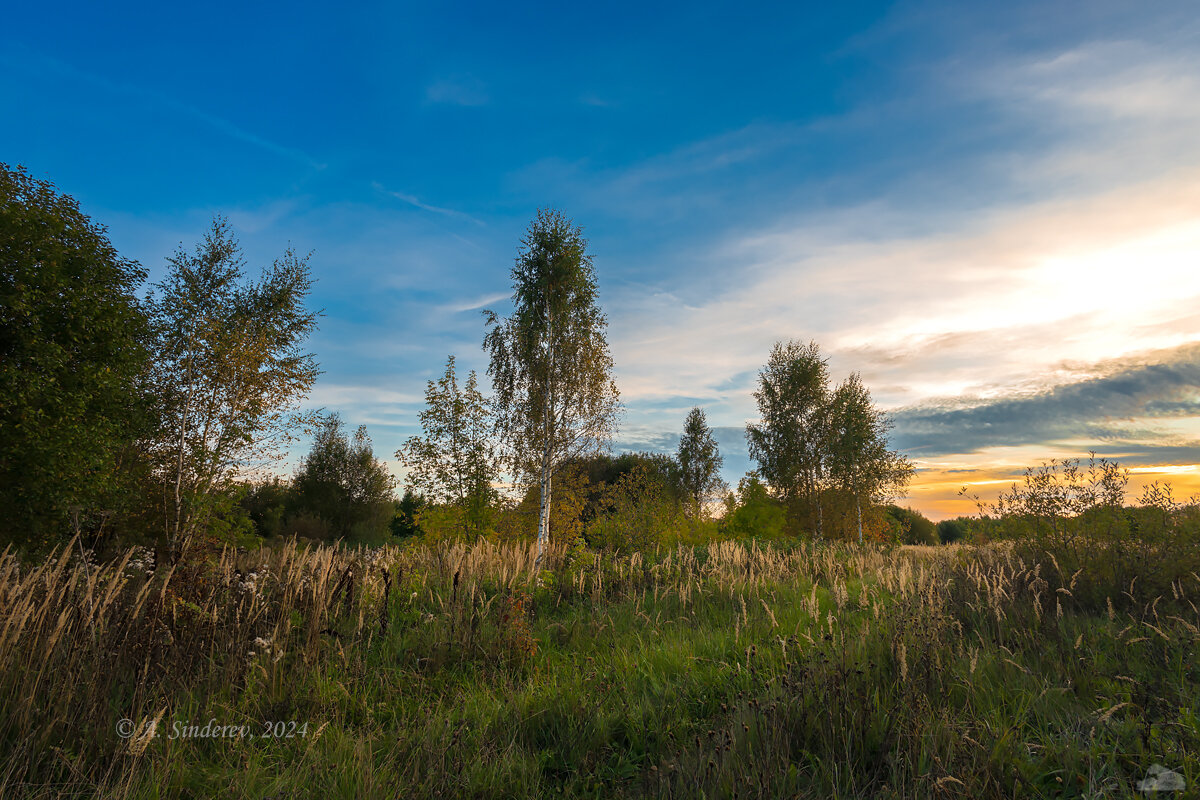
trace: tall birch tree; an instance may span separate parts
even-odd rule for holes
[[[869,392],[858,373],[853,373],[835,389],[830,398],[828,418],[826,450],[826,472],[833,487],[852,497],[855,505],[859,543],[863,541],[862,502],[885,502],[905,490],[912,477],[914,467],[904,455],[888,450],[887,432],[892,428],[888,417],[874,406]]]
[[[518,479],[539,485],[538,562],[550,538],[549,511],[554,473],[565,463],[607,447],[614,432],[620,408],[618,390],[611,376],[613,364],[606,337],[607,319],[600,309],[593,262],[581,229],[557,210],[540,209],[521,242],[512,272],[514,290],[512,315],[502,320],[492,311],[483,312],[489,328],[483,343],[491,358],[488,372],[493,381],[496,424],[506,461]]]
[[[241,469],[268,464],[293,437],[292,432],[304,420],[297,409],[319,373],[313,354],[303,351],[306,340],[316,327],[317,315],[304,307],[312,282],[306,259],[289,248],[257,281],[245,281],[240,247],[227,221],[218,217],[193,253],[180,248],[168,261],[169,273],[149,302],[158,345],[153,376],[163,424],[155,447],[165,494],[165,530],[174,557],[182,553],[211,514],[214,502]]]
[[[790,341],[775,343],[767,364],[760,374],[758,390],[754,393],[760,413],[760,422],[747,424],[747,437],[750,455],[758,462],[758,473],[791,510],[803,504],[813,520],[818,535],[823,534],[823,517],[820,500],[820,491],[825,479],[823,461],[830,391],[828,368],[815,341],[806,344]]]

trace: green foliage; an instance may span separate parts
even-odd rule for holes
[[[389,527],[393,536],[399,538],[406,538],[420,535],[422,531],[419,521],[419,515],[427,503],[425,498],[410,489],[406,489],[401,499],[396,502],[394,515]]]
[[[382,462],[376,461],[365,426],[359,426],[352,442],[346,435],[340,415],[332,414],[327,417],[317,432],[312,449],[300,466],[293,481],[293,509],[296,514],[307,514],[324,521],[333,536],[365,541],[381,538],[388,529],[394,514],[393,479]]]
[[[549,504],[548,514],[551,542],[572,545],[581,541],[586,527],[602,510],[602,502],[605,484],[592,482],[588,466],[593,460],[585,458],[560,467],[554,482],[554,492]],[[512,508],[502,510],[497,518],[497,533],[501,540],[526,542],[536,540],[541,498],[537,485],[527,488],[521,500]]]
[[[892,524],[896,539],[899,543],[914,545],[930,545],[939,543],[935,524],[919,512],[913,509],[888,504],[884,509],[888,519]]]
[[[948,544],[961,541],[967,538],[969,533],[968,522],[967,518],[958,518],[943,520],[937,523],[936,530],[939,541],[943,544]]]
[[[979,502],[980,520],[975,524],[990,537],[1015,541],[1017,550],[1030,560],[1042,563],[1047,577],[1057,584],[1054,589],[1074,584],[1070,590],[1079,601],[1100,609],[1110,602],[1123,606],[1133,580],[1147,591],[1168,595],[1179,580],[1200,570],[1200,505],[1175,501],[1170,486],[1156,483],[1145,488],[1138,508],[1125,505],[1129,474],[1115,462],[1090,456],[1085,468],[1079,459],[1055,460],[1027,469],[1022,479],[990,504]]]
[[[786,521],[786,515],[783,505],[775,498],[770,495],[766,486],[758,477],[752,475],[740,479],[736,498],[731,494],[727,497],[724,523],[727,531],[734,536],[773,539],[780,537],[783,533]]]
[[[793,341],[777,343],[760,375],[756,395],[761,421],[746,426],[750,454],[758,463],[758,473],[786,508],[794,534],[805,528],[822,538],[828,535],[864,538],[864,506],[884,501],[904,491],[914,471],[910,462],[901,454],[887,450],[888,418],[872,404],[870,394],[857,374],[853,374],[831,392],[827,367],[815,342],[804,345]],[[848,525],[847,498],[854,509],[853,522]],[[830,517],[828,510],[837,510],[842,513]]]
[[[0,542],[47,544],[69,535],[76,524],[91,541],[123,519],[139,497],[135,483],[141,458],[137,444],[149,422],[144,381],[148,369],[147,318],[134,293],[146,276],[142,267],[117,255],[103,228],[80,211],[75,200],[59,193],[52,184],[33,178],[23,169],[0,164],[0,487]]]
[[[717,443],[707,423],[703,410],[697,407],[691,410],[686,419],[676,457],[686,512],[695,520],[706,516],[706,503],[721,496],[728,488],[718,473],[724,461],[719,452]]]
[[[625,452],[614,455],[600,453],[576,462],[586,471],[590,481],[594,484],[614,484],[624,476],[636,470],[641,470],[651,476],[668,496],[676,502],[683,502],[683,490],[677,463],[671,456],[661,453],[639,452]]]
[[[682,503],[683,493],[679,477],[678,465],[670,456],[658,453],[638,452],[628,452],[615,455],[600,453],[572,460],[561,468],[556,484],[561,489],[566,486],[569,492],[580,494],[580,498],[573,502],[579,506],[578,517],[585,526],[604,512],[613,487],[635,470],[641,470],[653,481],[663,495],[677,505]],[[532,487],[526,494],[526,502],[536,502],[536,488]]]
[[[540,209],[522,241],[513,270],[513,315],[502,321],[491,311],[483,312],[490,328],[483,343],[490,356],[489,372],[495,391],[496,423],[512,474],[529,484],[538,483],[540,496],[538,542],[550,541],[550,508],[553,476],[565,463],[603,448],[611,438],[619,411],[619,394],[611,376],[613,365],[606,337],[607,319],[599,308],[595,272],[582,231],[558,211]]]
[[[760,413],[760,423],[746,425],[750,456],[758,463],[758,473],[786,505],[802,501],[810,507],[814,530],[817,526],[817,509],[816,496],[819,489],[820,464],[829,402],[829,377],[825,359],[821,358],[815,341],[805,345],[791,341],[775,343],[767,364],[759,375],[759,387],[754,393]]]
[[[261,543],[255,522],[247,507],[247,499],[251,488],[245,484],[237,484],[225,491],[221,497],[214,499],[211,516],[206,530],[208,540],[225,544],[256,547]]]
[[[706,541],[717,528],[700,520],[685,523],[677,463],[669,455],[649,453],[623,453],[618,455],[598,454],[576,459],[561,467],[556,478],[554,496],[550,505],[551,541],[569,544],[586,539],[591,544],[629,549],[631,540],[643,541],[650,545],[680,541]],[[536,535],[539,495],[537,486],[529,487],[518,505],[504,514],[498,528],[504,540],[527,539]],[[642,514],[656,532],[627,530]]]
[[[240,247],[226,220],[216,217],[204,239],[192,253],[181,248],[168,261],[169,273],[149,302],[156,335],[154,382],[161,424],[154,445],[160,478],[167,490],[167,534],[173,551],[180,554],[212,515],[213,505],[232,483],[239,469],[262,465],[281,456],[281,448],[293,439],[292,431],[305,420],[296,410],[319,372],[312,354],[303,352],[303,345],[316,326],[317,314],[304,308],[313,281],[306,260],[289,248],[257,281],[245,282]]]
[[[670,496],[667,489],[653,472],[643,466],[639,465],[620,476],[614,484],[605,484],[600,503],[601,512],[588,526],[585,536],[591,546],[622,552],[645,551],[662,544],[671,545],[680,540],[688,526],[679,506]]]
[[[265,538],[282,534],[289,506],[294,502],[291,485],[277,477],[268,480],[244,485],[244,491],[238,503],[254,525],[255,533]]]
[[[860,542],[864,535],[862,520],[863,505],[881,502],[904,491],[911,479],[914,469],[907,457],[887,449],[887,432],[892,426],[887,416],[873,405],[870,394],[857,373],[853,373],[833,392],[825,418],[827,427],[823,447],[823,473],[828,487],[836,493],[853,498],[855,509],[855,531]],[[915,538],[927,538],[923,522]],[[848,530],[832,532],[845,536]]]
[[[499,465],[490,436],[491,421],[486,400],[478,390],[476,373],[471,370],[465,385],[460,389],[456,377],[454,356],[449,356],[444,376],[436,382],[429,381],[425,392],[426,406],[419,415],[424,435],[410,437],[396,455],[409,470],[406,480],[407,489],[426,497],[432,505],[453,507],[444,513],[438,512],[437,528],[453,523],[465,537],[472,538],[491,527],[499,495],[494,486],[499,477]]]

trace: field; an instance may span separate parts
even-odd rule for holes
[[[171,569],[155,569],[144,550],[98,566],[69,549],[32,567],[6,552],[0,563],[0,796],[140,798],[541,797],[1129,797],[1156,763],[1174,771],[1192,792],[1200,783],[1199,578],[1193,574],[1153,597],[1133,585],[1097,604],[1075,599],[1079,576],[1028,565],[1002,545],[894,549],[814,542],[770,546],[748,541],[620,555],[555,548],[536,572],[531,548],[483,543],[360,550],[283,546],[249,552],[210,549]]]

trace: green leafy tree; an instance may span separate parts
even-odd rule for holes
[[[855,505],[859,543],[863,540],[862,505],[865,497],[868,503],[882,503],[903,492],[912,478],[913,468],[907,457],[888,449],[887,433],[892,425],[886,415],[873,405],[869,392],[858,373],[853,373],[829,396],[829,408],[824,416],[826,437],[823,448],[824,474],[834,487],[852,498]]]
[[[897,532],[898,539],[905,544],[926,545],[939,543],[935,524],[919,512],[915,510],[894,505],[888,505],[884,507],[886,515],[892,522],[893,529]]]
[[[340,415],[333,414],[326,417],[316,434],[312,448],[299,467],[293,482],[294,507],[298,513],[312,515],[326,522],[333,534],[338,537],[375,538],[389,526],[394,512],[394,480],[383,463],[375,459],[371,441],[364,426],[359,426],[352,441],[346,436]]]
[[[824,477],[822,470],[830,396],[828,368],[814,341],[806,345],[791,341],[774,345],[767,364],[759,375],[759,386],[755,394],[761,421],[746,425],[750,456],[758,462],[758,474],[795,515],[809,515],[819,536],[822,532],[823,525],[820,490]]]
[[[724,461],[711,429],[708,425],[703,410],[698,407],[691,409],[686,419],[676,457],[685,503],[685,510],[694,520],[704,516],[705,502],[724,493],[728,487],[718,473]]]
[[[238,504],[245,512],[253,524],[255,531],[259,536],[268,537],[277,535],[282,532],[288,507],[293,504],[293,488],[289,483],[275,476],[267,480],[249,483],[245,485]]]
[[[936,530],[939,541],[943,544],[950,544],[967,538],[969,534],[968,521],[964,518],[960,517],[956,518],[943,520],[937,523]]]
[[[401,499],[396,502],[393,517],[389,527],[393,537],[406,538],[419,535],[423,532],[420,523],[420,515],[426,504],[425,498],[410,489],[406,489]]]
[[[144,385],[148,362],[146,315],[134,294],[146,275],[136,263],[121,258],[107,239],[105,229],[80,211],[74,198],[60,194],[52,184],[33,178],[23,169],[0,164],[0,538],[21,543],[46,543],[69,531],[71,522],[94,538],[129,501],[139,452],[136,442],[144,435],[147,420]]]
[[[771,496],[766,485],[756,476],[750,475],[740,480],[737,495],[730,493],[726,500],[726,512],[723,519],[725,528],[729,533],[739,536],[767,538],[776,538],[782,534],[785,524],[785,512],[779,501]]]
[[[449,506],[458,512],[464,533],[480,533],[488,527],[491,511],[499,498],[494,485],[499,476],[499,462],[491,436],[491,418],[486,398],[480,393],[475,372],[471,370],[465,384],[460,387],[456,377],[454,356],[449,356],[444,375],[437,381],[428,381],[425,394],[426,407],[420,414],[423,435],[410,437],[395,454],[408,469],[406,487],[433,503]]]
[[[166,495],[167,536],[174,554],[182,553],[207,520],[240,469],[260,466],[278,458],[298,427],[313,420],[298,413],[299,405],[319,373],[314,356],[302,350],[319,316],[304,307],[313,282],[306,259],[289,248],[257,281],[244,281],[240,247],[225,219],[216,218],[204,239],[191,253],[181,247],[169,261],[169,273],[150,302],[157,341],[154,383],[161,406],[162,429],[157,440],[156,455]]]
[[[835,389],[830,391],[827,365],[814,341],[806,345],[792,342],[776,344],[760,377],[757,398],[761,420],[746,427],[751,456],[759,463],[758,473],[794,518],[807,517],[818,537],[826,534],[825,504],[854,509],[859,541],[863,539],[863,504],[883,503],[904,492],[914,471],[907,458],[887,448],[887,434],[891,422],[874,404],[859,375],[854,373]]]
[[[490,328],[483,343],[491,358],[489,369],[495,391],[496,422],[504,448],[505,459],[518,479],[539,485],[538,558],[550,538],[550,508],[553,476],[561,466],[584,455],[602,450],[610,442],[620,410],[618,389],[611,377],[613,364],[606,337],[607,319],[598,306],[594,267],[581,229],[557,211],[540,210],[523,238],[512,273],[514,287],[512,315],[502,321],[491,311],[483,312]]]

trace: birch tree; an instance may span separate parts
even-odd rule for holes
[[[827,365],[814,341],[806,344],[791,341],[775,343],[767,364],[760,374],[758,390],[754,393],[760,413],[760,422],[747,424],[747,438],[750,455],[759,463],[758,472],[764,480],[790,508],[806,505],[811,517],[815,512],[815,526],[818,536],[824,531],[819,491],[825,479],[822,460],[829,400],[829,378]]]
[[[491,358],[489,370],[495,393],[496,424],[506,461],[518,479],[539,485],[538,562],[550,538],[549,514],[553,477],[559,467],[573,459],[602,450],[610,442],[620,410],[619,393],[611,375],[613,364],[606,338],[607,319],[599,308],[594,266],[581,229],[556,210],[540,210],[522,239],[512,274],[514,289],[512,315],[502,320],[492,311],[483,312],[489,328],[483,343]]]
[[[852,497],[855,505],[859,543],[863,540],[862,505],[864,498],[869,502],[883,502],[904,491],[913,473],[913,466],[904,455],[887,450],[887,433],[891,426],[887,416],[873,405],[870,394],[858,373],[853,373],[835,390],[830,398],[825,452],[826,472],[833,486]]]
[[[493,484],[499,476],[498,461],[491,435],[491,420],[487,400],[479,390],[476,373],[472,370],[461,388],[456,377],[454,356],[449,356],[444,375],[437,381],[428,381],[425,393],[426,407],[420,414],[423,435],[410,437],[395,454],[409,470],[406,480],[407,488],[433,502],[453,507],[461,512],[464,531],[480,532],[486,525],[488,514],[497,496]]]
[[[256,281],[244,280],[244,259],[227,221],[218,217],[193,253],[181,248],[168,261],[169,273],[149,301],[157,342],[154,379],[162,421],[155,452],[165,493],[165,527],[172,554],[178,558],[210,515],[215,501],[241,469],[261,466],[281,456],[282,447],[294,438],[293,431],[306,420],[297,410],[319,372],[313,354],[304,352],[305,341],[315,329],[318,315],[304,308],[313,281],[306,260],[290,248]]]

